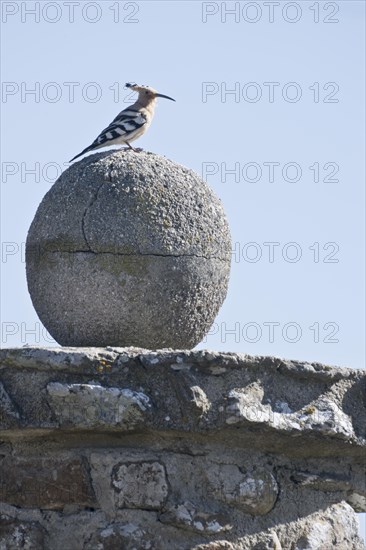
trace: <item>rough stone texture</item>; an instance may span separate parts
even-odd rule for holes
[[[279,489],[274,477],[270,472],[257,470],[243,474],[238,466],[234,465],[218,465],[214,465],[208,470],[207,475],[210,485],[213,489],[214,496],[242,509],[249,514],[260,515],[266,514],[272,510],[278,497]]]
[[[149,399],[144,393],[112,387],[105,387],[98,384],[64,384],[57,382],[49,383],[46,388],[49,402],[59,421],[64,426],[68,424],[73,427],[88,428],[94,428],[114,425],[127,430],[133,430],[143,418],[143,413],[150,406]]]
[[[29,231],[26,248],[26,260],[28,287],[35,308],[42,322],[54,338],[62,345],[85,346],[143,346],[155,349],[162,347],[194,347],[209,330],[226,295],[231,260],[231,241],[227,222],[221,203],[206,183],[194,172],[154,153],[126,151],[109,152],[92,155],[70,166],[60,177],[46,195],[38,209]]]
[[[0,472],[0,550],[23,548],[38,550],[141,550],[360,550],[365,547],[358,536],[355,511],[366,510],[365,468],[366,426],[365,396],[366,377],[364,372],[274,358],[205,351],[146,350],[134,348],[27,348],[0,350]]]
[[[150,461],[146,462],[121,463],[114,465],[112,475],[112,486],[116,494],[115,503],[120,508],[136,508],[156,510],[160,510],[163,506],[168,495],[168,484],[163,464],[157,462]]]
[[[17,521],[5,515],[0,515],[0,550],[17,550],[21,549],[32,550],[44,548],[44,531],[39,524],[32,522],[25,522]]]
[[[12,456],[5,456],[0,461],[1,468],[0,479],[1,498],[7,503],[27,508],[58,509],[63,509],[65,505],[74,504],[86,507],[94,506],[96,502],[88,471],[88,465],[86,460],[82,458],[76,458],[71,460],[66,455],[64,459],[57,457],[50,459],[37,456],[30,458],[22,459]]]

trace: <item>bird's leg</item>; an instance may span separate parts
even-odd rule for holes
[[[135,151],[135,149],[126,141],[123,143],[127,144],[128,147],[124,147],[120,150],[126,151],[130,150]]]
[[[125,141],[125,142],[128,146],[128,148],[135,152],[140,152],[144,150],[141,148],[133,148],[128,141]]]

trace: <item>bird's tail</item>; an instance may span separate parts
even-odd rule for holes
[[[80,153],[71,159],[69,162],[71,162],[83,155],[87,152],[88,152],[94,149],[96,147],[93,145],[91,145],[86,148]]]

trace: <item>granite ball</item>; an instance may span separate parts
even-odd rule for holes
[[[26,245],[26,268],[28,287],[34,307],[42,323],[57,342],[65,346],[104,346],[190,349],[199,343],[209,330],[226,296],[230,271],[231,243],[229,228],[222,205],[209,186],[194,172],[164,157],[148,152],[121,150],[94,154],[70,166],[58,179],[42,200],[29,230]]]

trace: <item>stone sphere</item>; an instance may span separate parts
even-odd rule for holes
[[[66,346],[136,346],[151,349],[164,348],[191,348],[201,341],[211,326],[226,295],[230,270],[231,242],[228,225],[222,205],[207,184],[191,170],[154,153],[124,150],[94,154],[72,165],[62,174],[42,200],[29,230],[26,246],[26,265],[28,288],[35,308],[43,324],[57,342]]]

